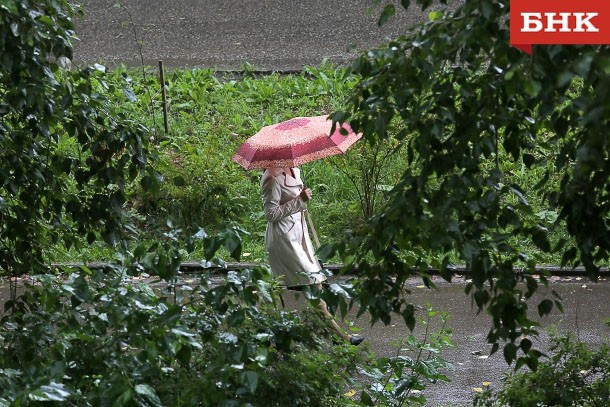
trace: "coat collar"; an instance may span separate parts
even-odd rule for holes
[[[286,186],[302,186],[303,182],[300,176],[300,170],[297,168],[293,168],[294,176],[294,178],[289,172],[288,174],[284,173],[284,182]]]

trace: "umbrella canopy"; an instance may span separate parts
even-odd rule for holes
[[[298,117],[279,123],[264,127],[241,145],[232,159],[247,170],[254,169],[296,167],[302,164],[326,157],[343,153],[355,142],[360,138],[362,134],[356,134],[346,122],[341,126],[349,133],[345,136],[341,135],[339,125],[331,136],[332,120],[328,120],[326,115],[310,117]]]

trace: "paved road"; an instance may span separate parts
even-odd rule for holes
[[[122,6],[116,7],[117,0],[80,0],[84,14],[77,22],[77,35],[80,39],[75,45],[75,60],[76,64],[101,62],[109,66],[122,65],[140,65],[142,57],[146,65],[157,65],[157,60],[163,60],[166,66],[203,67],[231,70],[240,69],[246,62],[261,70],[301,70],[304,65],[317,65],[325,58],[336,64],[346,64],[360,50],[365,50],[385,42],[386,36],[394,37],[423,17],[417,10],[406,12],[400,9],[395,20],[380,30],[376,24],[380,9],[375,7],[372,12],[366,12],[373,7],[373,0],[264,0],[120,0]]]

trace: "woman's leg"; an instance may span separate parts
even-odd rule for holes
[[[351,340],[350,339],[350,335],[343,331],[334,318],[334,316],[329,312],[328,307],[325,301],[321,299],[319,299],[318,307],[323,317],[328,320],[331,326],[338,334],[342,338],[347,341]],[[316,289],[321,291],[323,288],[321,284],[317,284],[313,286]]]

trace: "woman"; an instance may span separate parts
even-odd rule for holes
[[[269,262],[272,272],[277,276],[282,276],[285,287],[294,288],[309,286],[322,290],[322,283],[326,278],[316,257],[309,235],[303,212],[306,208],[306,203],[311,199],[312,193],[311,189],[305,188],[298,168],[269,168],[264,171],[261,180],[261,190],[263,201],[263,208],[267,221],[267,225],[265,237],[265,247],[269,256]],[[363,341],[363,337],[349,335],[342,331],[328,310],[326,303],[320,299],[319,306],[322,313],[341,337],[354,345],[358,345]]]

